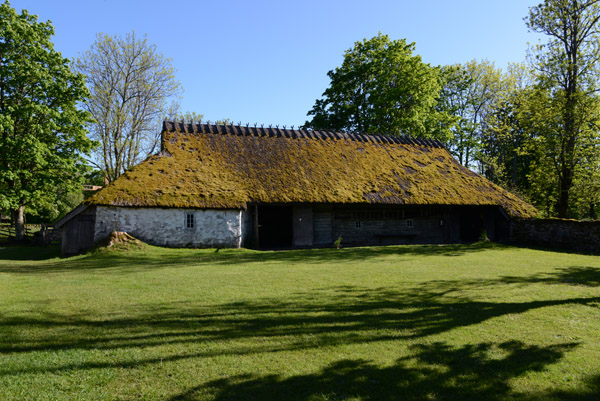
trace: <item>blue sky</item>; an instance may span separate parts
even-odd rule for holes
[[[406,38],[410,42],[416,42],[416,53],[420,54],[425,62],[435,65],[462,63],[473,59],[494,61],[498,67],[505,68],[508,62],[524,62],[528,42],[535,42],[539,37],[528,32],[523,19],[528,14],[528,8],[537,4],[537,0],[440,0],[300,1],[203,1],[181,0],[160,1],[116,0],[11,0],[11,6],[18,10],[26,9],[44,21],[51,20],[56,30],[55,47],[66,57],[76,57],[92,45],[97,33],[122,34],[135,30],[136,34],[146,34],[150,42],[156,44],[161,52],[171,58],[184,91],[180,109],[204,114],[207,120],[227,118],[245,123],[300,125],[307,119],[306,114],[329,84],[326,72],[341,64],[343,53],[356,41],[375,36],[380,31],[394,39]]]

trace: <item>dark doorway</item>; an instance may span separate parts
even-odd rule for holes
[[[479,240],[483,229],[483,211],[476,208],[466,208],[461,210],[460,215],[460,240],[463,242],[475,242]]]
[[[259,245],[261,249],[292,248],[293,232],[293,214],[291,206],[258,206],[258,227]]]
[[[494,212],[494,238],[491,240],[498,242],[504,242],[509,240],[510,234],[510,221],[507,215],[498,207]]]

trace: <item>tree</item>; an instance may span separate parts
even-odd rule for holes
[[[179,112],[175,115],[170,116],[169,115],[167,119],[174,121],[189,123],[193,122],[196,123],[200,123],[204,120],[204,115],[196,112],[185,111],[187,112]]]
[[[574,202],[571,203],[572,213],[576,218],[582,218],[599,219],[600,208],[600,140],[582,150],[582,162],[578,164],[573,187]]]
[[[156,45],[149,44],[146,37],[140,39],[132,32],[123,37],[99,34],[95,43],[76,62],[77,70],[86,75],[91,97],[83,106],[92,114],[94,121],[91,125],[92,137],[100,143],[93,163],[102,170],[108,180],[113,181],[124,172],[155,151],[160,139],[160,121],[164,116],[177,114],[176,102],[167,102],[180,95],[180,84],[176,81],[171,61],[158,52]]]
[[[574,182],[577,165],[583,160],[581,149],[594,135],[591,129],[595,122],[590,120],[586,113],[590,108],[591,98],[598,89],[598,67],[600,59],[600,38],[599,33],[600,7],[599,0],[545,0],[542,4],[531,8],[526,22],[529,29],[549,36],[548,42],[537,46],[534,51],[540,91],[549,96],[537,97],[538,101],[545,98],[547,102],[546,109],[553,110],[556,120],[538,120],[538,128],[543,125],[542,132],[550,149],[550,160],[557,177],[558,196],[557,207],[558,216],[564,218],[569,216],[569,195]],[[596,119],[596,114],[592,112],[592,117]]]
[[[444,127],[438,123],[445,118],[435,108],[441,87],[440,70],[422,62],[420,56],[413,54],[415,43],[407,44],[405,40],[391,40],[387,35],[379,34],[372,39],[356,42],[353,48],[345,51],[343,64],[334,70],[327,72],[331,82],[323,94],[323,98],[316,100],[315,105],[307,114],[313,118],[305,123],[306,128],[341,130],[400,135],[405,134],[423,137],[439,137],[444,135]]]
[[[57,195],[56,187],[60,186],[65,191],[74,190],[79,186],[86,167],[80,154],[90,151],[92,143],[86,136],[85,124],[89,121],[89,115],[84,111],[78,109],[76,105],[88,95],[83,76],[71,71],[70,62],[55,51],[51,39],[55,31],[50,22],[38,22],[37,17],[24,10],[20,15],[6,1],[0,7],[0,209],[10,210],[15,225],[16,239],[21,241],[24,236],[24,208],[53,202]]]
[[[456,117],[455,124],[451,127],[452,135],[449,141],[449,148],[462,165],[469,167],[476,159],[480,146],[485,123],[491,107],[501,91],[501,71],[495,68],[494,64],[487,61],[478,62],[474,60],[463,65],[459,64],[443,68],[445,79],[441,100],[448,112]]]
[[[489,179],[512,190],[522,193],[527,193],[529,186],[528,174],[530,173],[531,157],[526,151],[531,132],[525,129],[525,125],[522,120],[527,117],[523,107],[531,86],[531,75],[525,65],[519,64],[510,64],[506,73],[502,75],[500,85],[501,89],[494,98],[485,117],[481,139],[479,160],[482,172]]]
[[[564,92],[555,92],[546,88],[536,86],[529,91],[522,106],[521,117],[521,122],[528,132],[529,137],[526,144],[526,153],[532,156],[532,164],[529,179],[532,186],[531,196],[547,215],[551,216],[560,215],[561,181],[564,176],[561,160],[561,154],[564,150]],[[593,94],[579,99],[577,107],[577,123],[579,127],[576,144],[571,155],[573,166],[572,176],[573,180],[569,192],[569,217],[578,217],[573,209],[578,199],[571,196],[576,184],[580,187],[594,176],[593,172],[597,170],[597,154],[600,143],[597,136],[600,119],[600,99]],[[588,124],[582,124],[581,120],[585,120]],[[584,193],[579,189],[579,196]]]
[[[58,183],[55,187],[49,189],[53,191],[52,196],[47,196],[28,209],[27,218],[34,216],[37,222],[52,222],[64,216],[80,204],[84,199],[84,193],[81,185],[74,187],[62,183]],[[78,183],[83,181],[86,178],[78,180]]]

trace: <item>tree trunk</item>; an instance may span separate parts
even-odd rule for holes
[[[518,153],[516,148],[513,153],[512,168],[512,183],[514,187],[517,187],[517,161]]]
[[[560,190],[558,206],[558,218],[568,218],[568,214],[569,190],[568,186],[563,184],[564,180],[560,183]]]
[[[569,193],[573,183],[575,150],[575,139],[577,135],[575,112],[576,105],[574,96],[576,89],[574,85],[567,89],[567,96],[565,108],[564,127],[564,137],[561,152],[560,160],[561,164],[561,171],[559,183],[559,189],[558,218],[569,218]]]
[[[562,176],[559,182],[559,189],[558,212],[558,218],[569,218],[569,193],[572,186],[573,180],[573,170],[565,163],[562,167]]]
[[[25,238],[25,229],[24,210],[24,206],[20,206],[18,209],[11,212],[14,224],[15,230],[15,239],[18,241],[23,241]]]

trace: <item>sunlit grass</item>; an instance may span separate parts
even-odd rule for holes
[[[446,246],[409,246],[263,252],[244,250],[184,250],[147,247],[127,252],[102,251],[62,260],[56,248],[0,247],[0,400],[435,400],[458,399],[503,400],[596,400],[600,394],[600,257],[515,248],[491,244]]]

